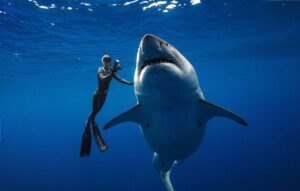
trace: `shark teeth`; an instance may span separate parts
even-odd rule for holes
[[[156,64],[165,63],[170,63],[174,64],[176,63],[172,60],[164,57],[160,57],[160,58],[151,59],[149,60],[145,60],[141,66],[141,70],[145,68],[147,66]]]

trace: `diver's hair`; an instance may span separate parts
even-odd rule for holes
[[[107,54],[106,54],[102,57],[101,61],[102,59],[102,63],[104,63],[104,59],[109,58],[111,61],[111,57]]]

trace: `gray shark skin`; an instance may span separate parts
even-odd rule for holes
[[[168,191],[174,190],[170,180],[170,175],[172,168],[177,162],[182,161],[194,153],[199,147],[203,139],[207,122],[214,117],[223,117],[231,119],[247,127],[247,123],[237,115],[221,107],[206,101],[198,83],[197,75],[193,67],[185,57],[175,48],[164,40],[147,33],[142,39],[138,48],[134,81],[135,94],[137,99],[137,105],[113,119],[105,125],[104,129],[106,129],[123,122],[130,121],[139,124],[142,133],[154,153],[153,159],[154,167],[160,174],[163,181]]]

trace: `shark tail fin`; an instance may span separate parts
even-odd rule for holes
[[[233,120],[241,124],[241,125],[248,126],[247,122],[236,114],[226,109],[212,103],[208,102],[204,100],[200,100],[201,107],[206,109],[204,110],[207,111],[208,111],[208,119],[209,119],[216,116],[228,118]]]
[[[171,171],[173,166],[174,166],[175,162],[172,160],[165,159],[161,157],[156,153],[154,153],[153,160],[154,167],[160,174],[162,180],[168,191],[174,191],[170,178]]]
[[[171,170],[167,171],[169,172],[164,173],[160,173],[162,180],[168,191],[174,191],[172,184],[170,180],[170,176]]]

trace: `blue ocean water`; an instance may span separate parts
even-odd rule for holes
[[[300,127],[299,123],[300,61],[300,1],[229,1],[221,0],[207,1],[167,1],[81,0],[62,1],[56,0],[0,0],[0,191],[29,190],[71,190],[75,191],[90,190],[110,191],[115,190],[161,190],[165,188],[152,164],[152,152],[141,134],[137,124],[126,123],[106,131],[100,130],[109,147],[106,153],[100,153],[93,141],[91,157],[79,158],[81,138],[87,116],[91,110],[92,95],[97,86],[96,73],[101,64],[100,59],[103,54],[110,54],[113,59],[119,59],[122,66],[119,75],[129,80],[133,80],[136,53],[139,42],[143,35],[148,33],[153,34],[171,43],[192,63],[197,72],[201,87],[207,100],[227,108],[237,113],[247,120],[249,127],[245,128],[229,120],[217,118],[209,122],[202,146],[195,154],[173,169],[171,178],[176,191],[202,190],[219,191],[287,190],[292,191],[300,190]],[[100,127],[118,114],[133,106],[136,102],[132,86],[125,86],[112,80],[106,104],[96,118]]]

